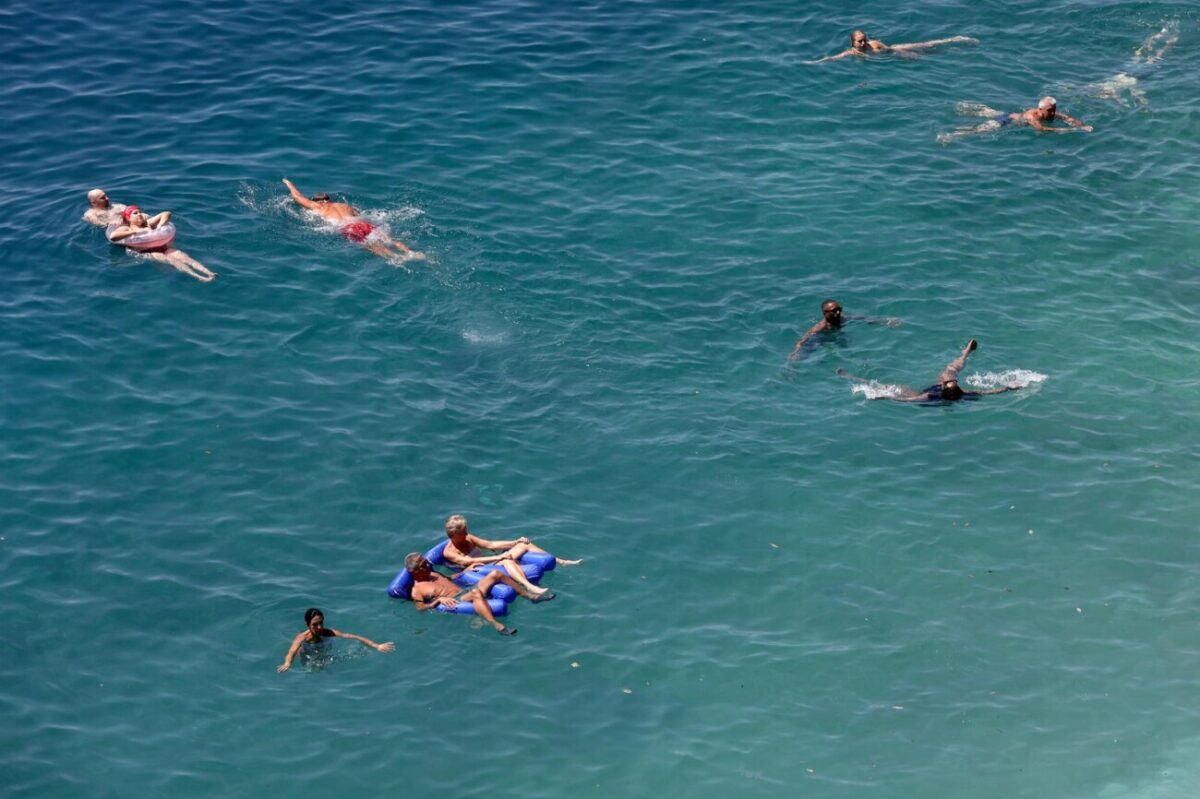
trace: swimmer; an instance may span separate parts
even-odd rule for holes
[[[442,606],[453,610],[461,601],[470,603],[478,616],[484,619],[501,635],[509,636],[517,634],[517,629],[507,627],[496,619],[486,599],[487,595],[494,585],[502,583],[515,589],[517,593],[535,603],[553,600],[556,595],[550,592],[532,594],[505,573],[499,570],[488,573],[478,584],[464,589],[445,576],[434,570],[431,562],[419,553],[411,553],[405,557],[405,568],[413,580],[411,596],[419,612]]]
[[[1164,57],[1166,52],[1177,43],[1179,36],[1172,24],[1168,24],[1158,31],[1149,35],[1135,51],[1133,57],[1125,69],[1109,79],[1089,86],[1091,94],[1099,99],[1114,101],[1124,106],[1136,105],[1143,106],[1147,105],[1146,93],[1139,87],[1139,79],[1149,72],[1151,67]],[[1125,99],[1128,94],[1130,102]]]
[[[103,189],[95,188],[86,193],[90,208],[83,215],[83,220],[97,226],[105,227],[121,220],[121,213],[125,208],[125,204],[113,204]]]
[[[978,43],[978,39],[965,36],[958,36],[915,43],[905,43],[894,45],[888,45],[879,40],[870,39],[865,32],[856,29],[851,35],[849,48],[837,54],[806,62],[810,65],[850,57],[862,57],[872,54],[897,53],[903,54],[932,48],[946,44],[957,43]]]
[[[879,396],[872,399],[887,399],[903,402],[934,403],[946,403],[969,399],[973,400],[986,395],[993,395],[1022,389],[1020,385],[1011,385],[998,389],[979,391],[964,391],[958,384],[957,375],[965,365],[967,357],[977,348],[977,340],[971,339],[957,359],[948,364],[938,378],[938,383],[922,391],[904,387],[899,396]],[[840,368],[835,371],[839,376],[862,382],[871,382],[867,379],[854,376]]]
[[[303,651],[305,658],[311,656],[326,638],[338,637],[356,640],[382,653],[392,652],[395,646],[391,641],[379,644],[361,636],[324,627],[324,615],[318,608],[309,608],[304,615],[306,629],[295,637],[281,665],[276,668],[281,673],[289,670],[297,653]]]
[[[169,265],[186,274],[203,282],[211,282],[217,275],[185,252],[169,244],[154,250],[141,250],[138,254]],[[123,239],[150,230],[156,229],[170,221],[171,211],[165,211],[149,218],[135,205],[129,205],[123,210],[121,217],[123,224],[111,232],[108,237],[111,242],[118,243]]]
[[[358,212],[348,203],[332,201],[327,193],[318,193],[309,198],[304,196],[289,179],[284,178],[282,182],[288,189],[294,201],[303,207],[319,214],[327,220],[337,225],[342,235],[348,240],[385,259],[397,257],[407,260],[424,259],[425,254],[411,250],[401,242],[392,239],[370,222],[360,217]]]
[[[1066,133],[1077,130],[1087,133],[1093,132],[1093,127],[1058,110],[1055,98],[1048,96],[1041,98],[1037,107],[1020,112],[1004,113],[978,103],[958,103],[957,112],[964,115],[989,117],[988,121],[974,127],[958,129],[951,133],[940,133],[936,139],[943,144],[959,137],[970,135],[997,131],[1010,126],[1028,126],[1040,132]],[[1051,127],[1049,124],[1057,119],[1062,121],[1070,127]]]
[[[884,324],[889,327],[898,327],[902,324],[901,320],[894,318],[879,318],[859,316],[842,316],[842,309],[836,300],[828,299],[821,306],[823,319],[815,324],[799,339],[790,355],[788,360],[795,360],[799,358],[804,345],[819,333],[840,329],[844,321],[866,321],[870,324]]]
[[[448,517],[445,526],[446,532],[449,542],[444,550],[444,556],[448,562],[460,568],[480,564],[515,562],[528,552],[545,553],[543,549],[535,545],[526,537],[505,541],[492,541],[480,538],[470,533],[464,516],[457,514]],[[583,561],[556,558],[556,565],[572,566],[577,565]],[[498,554],[486,555],[484,549]]]

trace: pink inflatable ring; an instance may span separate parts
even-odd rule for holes
[[[175,236],[176,229],[173,223],[169,222],[158,227],[141,232],[114,242],[111,238],[112,233],[123,225],[117,223],[110,225],[106,228],[106,237],[113,243],[134,250],[153,250],[165,247],[171,244]]]

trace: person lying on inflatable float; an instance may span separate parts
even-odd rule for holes
[[[382,653],[394,651],[394,645],[391,641],[380,644],[358,635],[324,627],[324,615],[318,608],[309,608],[304,615],[306,629],[295,637],[282,664],[277,667],[277,671],[281,673],[289,670],[295,657],[301,651],[305,658],[311,656],[323,643],[326,638],[338,637],[356,640]]]
[[[505,572],[498,570],[489,572],[475,585],[464,589],[447,577],[434,570],[433,565],[427,558],[419,553],[411,553],[405,557],[405,568],[412,581],[410,596],[419,611],[440,608],[450,612],[456,612],[460,603],[469,604],[477,615],[484,619],[501,635],[509,636],[517,634],[516,628],[507,627],[496,619],[488,599],[489,594],[498,583],[507,586],[534,603],[549,601],[555,598],[555,594],[542,589],[540,594],[529,592]]]
[[[522,557],[530,553],[549,554],[525,537],[506,541],[493,541],[480,538],[469,532],[466,518],[458,513],[448,518],[445,525],[448,542],[444,550],[444,556],[447,562],[460,568],[465,568],[476,565],[498,564],[504,561],[520,561]],[[583,562],[580,560],[568,560],[560,558],[554,558],[555,565],[573,566]],[[496,553],[490,555],[484,554],[484,550]]]
[[[385,259],[398,257],[404,260],[425,259],[425,254],[410,249],[404,244],[389,237],[370,222],[362,218],[357,210],[347,203],[333,202],[327,193],[318,193],[309,198],[304,196],[289,179],[285,178],[281,181],[288,189],[294,201],[306,209],[316,212],[330,222],[338,226],[340,232],[348,240]]]
[[[203,282],[212,281],[217,275],[185,252],[171,245],[175,234],[175,226],[170,222],[171,212],[167,210],[148,218],[137,205],[128,205],[121,214],[122,223],[109,225],[105,233],[109,241],[140,253],[151,259],[167,264],[186,274]]]

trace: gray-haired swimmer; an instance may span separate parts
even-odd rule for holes
[[[393,642],[377,643],[359,635],[324,627],[324,614],[317,608],[309,608],[304,615],[306,629],[295,637],[281,665],[276,670],[281,673],[289,670],[296,655],[303,652],[305,657],[312,657],[326,638],[337,637],[356,640],[380,652],[393,652],[394,646]]]
[[[795,361],[801,356],[803,347],[815,336],[821,333],[840,329],[845,321],[865,321],[871,324],[883,324],[889,327],[898,327],[902,325],[902,321],[892,317],[883,318],[860,316],[844,316],[840,305],[835,299],[828,299],[821,305],[822,319],[806,331],[796,343],[793,350],[789,356],[789,361]]]
[[[126,208],[124,204],[113,203],[103,189],[95,188],[87,193],[89,208],[83,215],[82,219],[91,224],[104,227],[121,221],[121,213]]]
[[[411,553],[405,557],[405,568],[413,580],[411,597],[419,612],[443,606],[452,611],[461,601],[471,604],[477,614],[502,635],[511,636],[516,634],[518,630],[506,626],[495,618],[487,601],[487,596],[496,583],[502,583],[511,587],[520,595],[535,603],[550,601],[556,598],[555,594],[544,590],[539,593],[531,592],[503,571],[498,570],[487,573],[476,585],[463,588],[444,575],[434,570],[432,563],[419,553]]]
[[[889,45],[880,40],[872,39],[862,30],[854,30],[851,35],[849,48],[837,54],[806,62],[810,65],[850,57],[862,57],[872,54],[896,53],[901,54],[910,53],[952,43],[978,43],[978,39],[965,36],[958,36],[921,42]]]
[[[961,128],[949,133],[940,133],[937,138],[939,142],[946,143],[956,138],[964,136],[997,131],[1010,126],[1027,126],[1041,132],[1058,133],[1065,133],[1077,130],[1088,133],[1093,132],[1093,127],[1058,110],[1056,98],[1049,96],[1041,98],[1037,107],[1023,111],[1007,113],[997,111],[985,105],[972,103],[958,103],[957,112],[963,115],[988,117],[989,120],[971,128]],[[1051,127],[1049,123],[1060,120],[1070,127]]]
[[[963,390],[958,383],[957,375],[965,365],[967,358],[978,346],[976,339],[971,339],[955,361],[950,362],[939,376],[937,383],[921,391],[905,387],[896,395],[884,395],[873,397],[873,399],[889,399],[894,401],[938,404],[977,399],[982,396],[998,394],[1021,389],[1020,385],[1011,385],[997,389],[978,391]],[[835,372],[841,377],[862,382],[870,382],[866,379],[855,376],[840,368]]]

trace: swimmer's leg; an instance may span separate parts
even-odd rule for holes
[[[506,572],[508,576],[518,583],[529,593],[535,596],[544,593],[547,589],[537,587],[529,581],[524,571],[515,559],[509,558],[498,562],[498,565]]]
[[[459,601],[470,601],[476,613],[493,627],[496,631],[506,635],[516,634],[515,628],[510,632],[505,632],[508,628],[496,619],[486,599],[486,595],[495,581],[488,582],[488,587],[484,588],[485,579],[474,588],[459,597]],[[491,574],[498,574],[497,571]]]
[[[382,243],[375,241],[362,241],[361,246],[377,256],[387,259],[393,258],[393,253]]]
[[[957,103],[956,108],[957,113],[964,116],[976,116],[993,118],[1000,115],[1005,112],[997,110],[983,104],[972,102],[964,101]]]
[[[938,134],[937,141],[942,144],[946,144],[957,138],[991,132],[997,131],[1002,127],[1000,123],[994,120],[990,120],[977,126],[969,128],[959,128],[949,133],[945,132]]]
[[[504,554],[514,559],[518,559],[528,552],[545,553],[547,551],[532,543],[522,543],[511,548]],[[582,563],[581,559],[570,560],[556,557],[556,565],[574,566]]]
[[[215,278],[216,274],[182,250],[172,249],[168,253],[176,267],[185,273],[203,282],[209,282]]]

